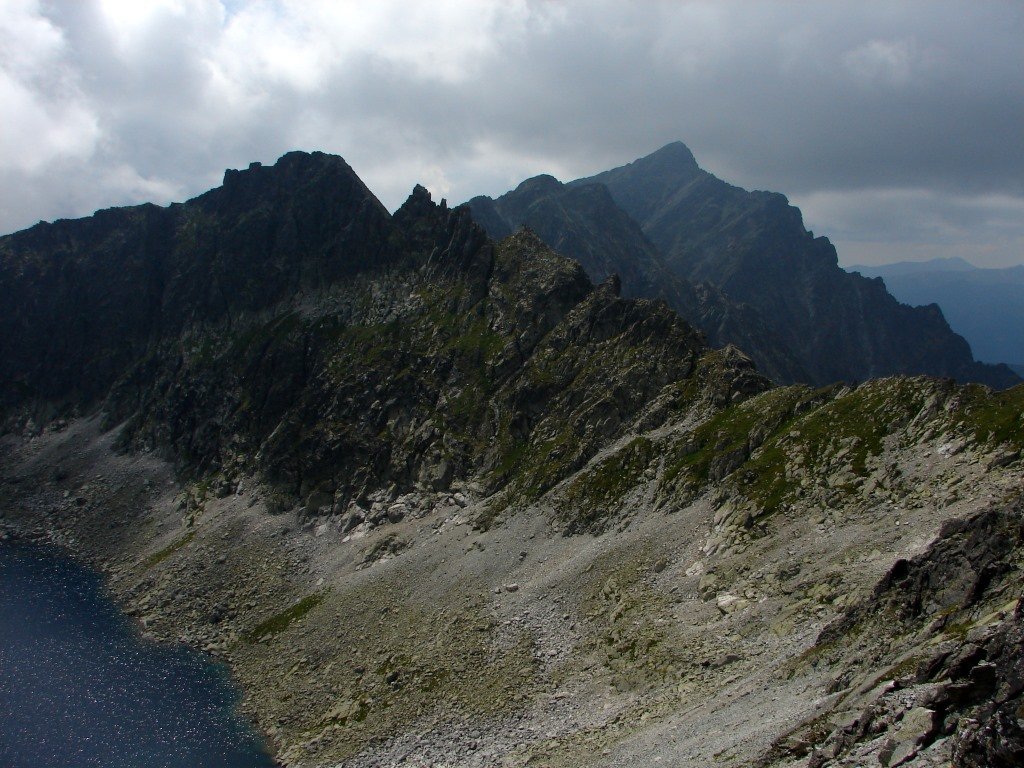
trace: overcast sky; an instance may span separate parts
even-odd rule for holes
[[[343,155],[390,210],[399,205],[417,181],[454,204],[477,194],[498,195],[525,178],[545,171],[567,180],[628,162],[678,138],[690,147],[703,167],[736,185],[781,191],[803,209],[807,226],[835,241],[843,264],[962,256],[984,267],[1024,263],[1024,2],[626,2],[622,0],[566,2],[264,0],[5,0],[0,18],[0,231],[115,205],[183,200],[219,183],[225,168],[272,161],[289,149],[318,149]]]

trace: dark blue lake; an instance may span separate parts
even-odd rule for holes
[[[270,768],[273,764],[256,733],[237,712],[238,695],[224,667],[187,648],[146,642],[104,593],[99,575],[46,549],[0,544],[0,766],[6,768]]]

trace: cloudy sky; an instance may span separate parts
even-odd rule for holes
[[[4,0],[0,24],[0,231],[115,205],[182,200],[219,183],[224,168],[271,162],[288,149],[317,149],[342,154],[389,208],[397,207],[417,181],[454,203],[480,193],[498,195],[526,177],[546,171],[566,180],[622,164],[678,138],[688,144],[703,167],[735,184],[784,192],[803,209],[808,227],[836,242],[842,263],[870,263],[959,255],[986,267],[1024,263],[1024,2],[692,2],[416,0]]]

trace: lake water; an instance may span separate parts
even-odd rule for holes
[[[48,550],[0,543],[0,767],[10,768],[271,768],[274,764],[263,749],[258,735],[237,713],[238,694],[224,667],[185,647],[146,642],[106,596],[99,575]]]

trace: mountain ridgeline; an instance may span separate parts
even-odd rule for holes
[[[798,212],[779,195],[738,191],[697,168],[687,149],[677,143],[621,169],[568,185],[540,176],[494,202],[482,197],[451,211],[419,186],[392,217],[341,158],[320,153],[288,153],[275,166],[225,172],[224,185],[183,204],[104,210],[89,218],[45,224],[0,239],[0,299],[8,310],[0,319],[0,408],[8,426],[102,408],[108,425],[123,423],[122,445],[161,448],[189,473],[257,474],[289,500],[300,499],[311,511],[343,509],[379,488],[444,487],[472,476],[493,492],[515,476],[539,496],[625,432],[667,384],[692,376],[712,346],[663,301],[704,330],[717,346],[740,341],[776,379],[819,382],[897,372],[923,372],[1010,384],[1016,377],[1007,369],[977,364],[934,308],[912,309],[894,302],[880,283],[839,271],[829,242],[804,232]],[[729,346],[722,387],[747,394],[769,387],[743,354]],[[543,241],[579,260],[558,256]],[[496,244],[476,222],[491,227]]]
[[[390,215],[340,157],[290,152],[273,165],[226,172],[223,185],[183,204],[112,209],[80,220],[42,224],[0,239],[0,540],[23,537],[57,544],[104,569],[112,593],[154,638],[183,640],[223,657],[244,692],[243,705],[282,765],[307,768],[395,765],[526,766],[720,765],[724,768],[1010,766],[1024,761],[1024,680],[1023,385],[999,391],[948,377],[1014,382],[1004,369],[978,366],[935,309],[902,307],[876,282],[840,272],[828,241],[812,238],[781,196],[735,190],[696,168],[686,148],[676,145],[591,183],[533,179],[505,197],[450,209],[420,186]],[[776,379],[820,382],[903,370],[944,374],[777,387],[731,340],[744,343]]]
[[[342,508],[379,488],[448,487],[453,480],[479,475],[487,487],[501,485],[513,471],[533,472],[532,493],[541,493],[623,431],[663,386],[693,373],[707,342],[660,302],[619,299],[616,279],[593,287],[578,264],[557,255],[526,231],[494,245],[465,210],[436,205],[421,186],[392,218],[339,157],[291,153],[273,167],[226,173],[225,185],[184,204],[109,210],[87,219],[44,224],[0,240],[0,289],[9,311],[2,318],[3,407],[9,424],[30,414],[44,421],[57,413],[84,412],[102,403],[108,424],[126,423],[120,438],[125,447],[159,447],[190,473],[256,473],[288,499],[303,499],[312,510]],[[766,386],[739,354],[736,376]],[[533,450],[551,451],[558,440],[557,458],[541,466]]]
[[[628,165],[563,185],[548,177],[532,178],[497,200],[476,197],[469,203],[478,221],[494,235],[527,225],[554,247],[579,260],[596,280],[613,271],[624,275],[623,285],[634,295],[664,298],[687,319],[706,332],[713,344],[735,343],[753,357],[759,368],[777,381],[822,384],[900,374],[927,374],[1008,387],[1020,380],[1007,366],[976,363],[966,342],[951,330],[936,305],[912,308],[895,301],[882,283],[840,270],[834,248],[825,237],[815,237],[804,228],[800,212],[778,193],[747,191],[728,184],[699,168],[691,152],[678,141]]]
[[[907,262],[876,266],[850,266],[848,271],[883,279],[888,290],[902,302],[917,304],[938,303],[951,325],[968,340],[974,353],[980,360],[1006,362],[1016,370],[1024,364],[1024,265],[1005,268],[978,268],[961,259],[938,259],[924,262]]]
[[[777,381],[808,381],[812,378],[753,307],[731,300],[709,283],[693,283],[670,270],[638,224],[617,205],[604,185],[565,186],[550,176],[540,176],[523,182],[518,188],[495,200],[485,197],[474,197],[468,204],[475,218],[493,237],[500,238],[524,226],[532,230],[553,249],[578,261],[592,279],[599,282],[617,274],[625,296],[663,299],[683,317],[706,333],[711,346],[736,345],[756,360],[761,371]]]

